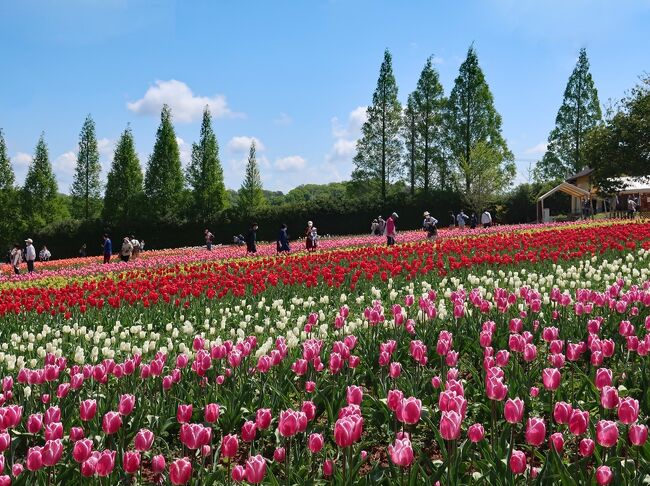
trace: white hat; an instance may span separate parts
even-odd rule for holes
[[[397,218],[399,218],[398,214],[395,212],[393,212],[392,215],[392,217]]]
[[[29,238],[25,240],[26,243],[31,244],[33,243],[33,240],[30,238]]]
[[[308,221],[308,226],[313,226],[313,222],[312,221]]]
[[[430,215],[431,214],[427,211],[425,211],[423,215],[424,217],[425,215],[425,217]]]

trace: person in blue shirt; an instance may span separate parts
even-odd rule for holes
[[[277,245],[277,252],[289,252],[290,250],[288,239],[287,228],[287,224],[281,224]]]
[[[112,253],[112,243],[110,239],[107,234],[103,234],[103,257],[104,255],[103,263],[105,264],[110,263],[110,261]]]

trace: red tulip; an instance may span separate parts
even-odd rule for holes
[[[388,452],[393,463],[398,466],[406,468],[412,464],[414,457],[414,453],[409,439],[396,439],[393,445],[388,445]]]
[[[170,480],[173,485],[183,485],[187,483],[190,479],[192,474],[192,466],[190,460],[187,458],[180,458],[175,461],[170,465],[169,470],[169,476]]]
[[[260,455],[256,455],[248,458],[245,467],[245,477],[247,482],[254,484],[258,484],[262,482],[264,478],[266,471],[266,462],[264,458]]]
[[[613,447],[617,443],[619,431],[617,426],[615,422],[606,420],[600,420],[596,426],[596,436],[598,444],[604,447]]]
[[[504,407],[504,414],[506,421],[512,424],[518,423],[522,420],[523,416],[524,408],[524,402],[519,398],[506,400]]]
[[[527,459],[525,453],[514,448],[511,455],[509,466],[511,470],[514,474],[521,474],[525,472],[527,465]]]

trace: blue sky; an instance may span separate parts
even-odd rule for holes
[[[198,138],[201,109],[207,102],[212,108],[228,188],[239,188],[248,144],[255,137],[265,187],[285,191],[304,182],[321,183],[346,179],[351,172],[354,143],[374,89],[384,49],[390,48],[401,101],[412,91],[427,57],[433,55],[447,95],[468,48],[473,41],[503,120],[503,132],[517,159],[520,181],[528,177],[528,166],[540,158],[580,47],[586,47],[602,104],[621,97],[650,66],[650,1],[559,0],[425,1],[354,0],[236,1],[106,0],[17,1],[0,0],[0,120],[18,178],[21,183],[39,134],[44,131],[61,191],[66,192],[72,179],[79,130],[87,113],[95,118],[104,170],[109,167],[114,142],[130,122],[143,168],[152,149],[161,103],[172,105],[183,161],[188,161],[191,143]]]

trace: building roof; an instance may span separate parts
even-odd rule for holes
[[[542,201],[554,193],[560,191],[575,197],[580,198],[589,198],[592,194],[586,190],[574,185],[567,182],[562,182],[543,195],[538,198],[538,201]]]
[[[621,177],[610,180],[616,185],[622,188],[618,193],[623,195],[628,194],[633,194],[641,192],[650,192],[650,176],[646,177]]]
[[[566,180],[567,182],[570,181],[575,180],[579,178],[587,176],[592,174],[594,170],[588,167],[585,167],[584,169],[577,173],[573,175],[568,177]]]

